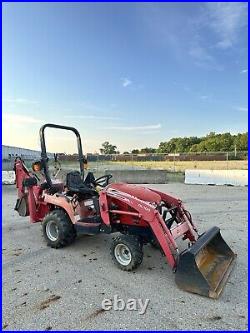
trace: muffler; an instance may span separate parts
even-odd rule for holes
[[[192,246],[184,251],[180,254],[176,271],[175,281],[179,288],[189,292],[212,298],[218,298],[222,291],[226,283],[234,264],[237,255],[233,252],[221,236],[219,227],[213,227],[202,235],[198,239]]]

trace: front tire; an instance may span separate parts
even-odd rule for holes
[[[45,216],[44,221],[43,219],[42,225],[43,235],[47,243],[47,245],[53,248],[61,248],[70,244],[75,240],[76,236],[76,232],[74,226],[70,220],[67,214],[62,210],[54,210]]]
[[[138,267],[142,263],[143,259],[143,255],[142,244],[136,236],[130,235],[120,235],[113,240],[110,250],[111,256],[114,263],[121,269],[125,271],[131,271]]]

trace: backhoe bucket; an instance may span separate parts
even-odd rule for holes
[[[213,227],[201,236],[191,247],[180,254],[176,272],[176,276],[175,280],[178,287],[184,290],[204,296],[212,298],[218,298],[224,287],[235,262],[236,256],[227,244],[223,239],[220,233],[220,229],[217,227]]]

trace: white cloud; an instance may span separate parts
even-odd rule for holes
[[[40,145],[36,145],[37,141],[39,127],[44,123],[44,121],[33,116],[23,115],[19,114],[3,113],[2,126],[2,138],[3,144],[32,149],[37,149]]]
[[[116,120],[121,118],[110,116],[106,116],[90,115],[65,115],[64,118],[77,119],[83,119],[98,120],[98,119],[101,120]]]
[[[203,48],[201,46],[197,45],[197,46],[192,47],[189,52],[190,55],[195,58],[201,60],[212,61],[213,59],[213,57],[207,53],[207,51]]]
[[[242,73],[248,73],[248,69],[243,69],[243,71],[242,69],[240,73],[244,74]]]
[[[228,39],[226,39],[219,41],[216,45],[217,47],[221,49],[225,49],[229,48],[233,46],[232,41]]]
[[[238,41],[243,27],[247,26],[247,5],[243,3],[231,2],[205,2],[203,12],[196,20],[192,21],[193,27],[196,27],[195,31],[198,31],[196,35],[192,38],[192,43],[189,47],[189,55],[193,58],[196,65],[203,68],[219,70],[223,70],[223,66],[219,64],[214,53],[212,51],[213,48],[224,50],[234,47]],[[214,44],[209,46],[206,39],[201,37],[207,29],[214,34]]]
[[[123,77],[125,78],[121,78],[123,88],[124,87],[126,87],[132,84],[132,82],[129,78]]]
[[[235,110],[244,112],[248,112],[248,107],[244,107],[238,106],[234,108],[236,109]]]
[[[155,129],[150,130],[140,131],[140,135],[141,134],[147,135],[159,133],[160,132],[160,128],[159,130]]]
[[[247,7],[246,3],[234,2],[207,2],[206,5],[209,11],[209,17],[208,24],[211,29],[215,32],[219,41],[216,43],[216,47],[222,49],[227,49],[232,47],[236,43],[242,27],[247,25]]]
[[[195,64],[200,67],[207,69],[212,69],[217,70],[219,71],[223,69],[223,67],[217,63],[216,59],[215,59],[207,49],[208,48],[203,47],[198,43],[200,42],[195,42],[195,44],[190,47],[189,50],[189,54],[193,59]]]
[[[203,95],[199,97],[203,100],[209,99],[208,98],[208,96],[207,95]]]
[[[4,124],[3,122],[4,126],[6,123],[16,125],[25,124],[23,125],[39,123],[45,122],[43,120],[35,118],[36,117],[22,115],[18,114],[3,114],[3,118]]]
[[[38,102],[34,100],[30,100],[25,98],[3,98],[3,102],[13,104],[30,105],[34,105],[38,104]]]
[[[150,31],[145,38],[149,39],[150,35],[154,44],[158,44],[167,49],[167,53],[173,52],[176,59],[185,62],[187,53],[192,58],[192,62],[199,67],[210,70],[223,70],[225,66],[218,54],[218,50],[223,50],[235,47],[241,48],[239,40],[246,37],[247,28],[247,4],[234,2],[207,2],[198,4],[192,10],[186,11],[174,6],[165,6],[161,3],[148,4],[144,11],[138,7],[138,11],[142,11],[146,28]]]
[[[135,126],[119,126],[105,127],[105,129],[114,130],[131,131],[137,131],[154,130],[159,129],[163,126],[160,124],[155,124],[157,125],[153,125]]]
[[[96,105],[92,103],[84,101],[84,103],[83,101],[80,105],[85,109],[92,111],[97,111],[95,112],[102,111],[103,111],[103,108]]]
[[[84,112],[93,113],[104,113],[108,111],[106,110],[113,109],[117,109],[118,105],[115,103],[111,103],[110,105],[106,106],[102,106],[92,103],[88,101],[84,101],[80,103],[80,106],[83,107],[84,111]]]

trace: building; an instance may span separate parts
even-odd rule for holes
[[[39,151],[24,148],[16,147],[12,146],[2,145],[2,170],[13,170],[14,161],[17,156],[21,157],[24,161],[29,163],[28,166],[31,162],[32,161],[37,160],[41,158],[41,152]],[[53,154],[52,153],[48,153],[48,158],[53,158]]]
[[[26,159],[33,159],[40,158],[41,154],[39,151],[32,150],[18,147],[3,145],[2,146],[2,161],[7,160],[9,160],[15,158],[16,156],[20,156],[21,157],[25,160]]]

